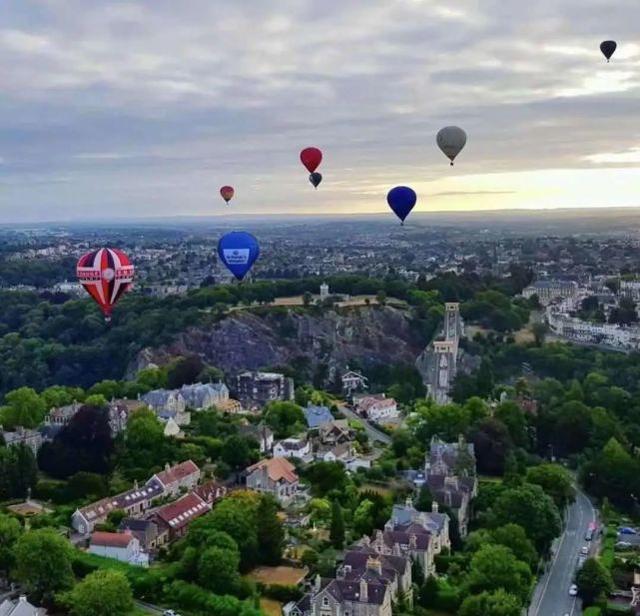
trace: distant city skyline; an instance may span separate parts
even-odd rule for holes
[[[466,210],[622,207],[640,206],[637,175],[640,164],[640,139],[636,125],[640,48],[637,42],[637,1],[541,0],[535,3],[459,0],[454,5],[440,0],[336,1],[194,0],[179,6],[168,0],[144,2],[7,0],[0,7],[0,223],[192,216],[295,214],[317,215],[380,214],[387,212],[386,191],[398,183],[412,186],[419,195],[415,212]],[[452,123],[464,127],[470,140],[452,169],[434,142],[438,129]],[[298,158],[300,148],[318,145],[326,155],[320,169],[325,179],[316,192]],[[612,38],[620,45],[609,65],[598,49],[601,40]],[[237,196],[226,206],[217,191],[224,184],[234,185]]]

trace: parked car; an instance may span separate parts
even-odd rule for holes
[[[586,557],[584,556],[580,556],[578,559],[577,563],[577,567],[580,568],[583,566],[586,561]]]
[[[580,553],[585,556],[587,556],[589,553],[589,547],[587,546],[583,546],[581,549]]]
[[[578,590],[577,585],[573,584],[572,584],[569,590],[569,595],[572,596],[577,596],[578,592]]]
[[[587,541],[591,541],[593,537],[593,531],[590,529],[586,532],[585,536],[585,540]]]
[[[633,535],[637,534],[637,530],[633,528],[629,527],[621,527],[617,530],[619,534],[629,534]]]
[[[174,611],[174,610],[169,609],[163,611],[163,616],[180,616],[179,614]]]

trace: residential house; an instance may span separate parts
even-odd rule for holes
[[[334,420],[319,426],[318,432],[320,443],[324,445],[335,445],[352,441],[352,433],[347,420]]]
[[[180,413],[185,411],[186,407],[186,402],[183,396],[179,390],[168,390],[161,389],[151,391],[143,395],[141,399],[147,406],[157,414],[168,411],[175,413]]]
[[[191,413],[185,410],[183,411],[176,411],[169,409],[165,409],[157,412],[156,414],[158,418],[161,422],[168,423],[169,421],[173,421],[179,426],[185,426],[190,425],[191,421]]]
[[[288,504],[294,499],[298,492],[299,484],[299,478],[293,465],[286,458],[280,457],[275,457],[270,459],[264,459],[247,468],[246,484],[248,488],[261,492],[272,494],[278,502],[284,505]]]
[[[306,462],[312,459],[310,442],[306,438],[292,437],[275,443],[273,450],[274,457],[293,458]]]
[[[171,467],[167,462],[163,471],[154,475],[147,483],[158,483],[162,487],[164,495],[175,497],[181,493],[193,490],[197,485],[201,476],[201,472],[197,465],[191,460],[187,460]]]
[[[259,443],[260,453],[269,453],[272,451],[274,442],[274,435],[271,429],[265,424],[247,424],[239,427],[239,434],[247,438],[250,438]]]
[[[108,406],[108,411],[109,423],[113,437],[125,430],[130,415],[135,411],[142,408],[146,408],[145,403],[140,400],[119,399],[117,400],[112,400]]]
[[[91,537],[90,544],[88,549],[89,553],[108,558],[111,558],[131,565],[142,566],[148,566],[149,562],[148,554],[141,551],[139,541],[133,534],[129,533],[94,532]]]
[[[357,391],[362,391],[368,388],[368,379],[359,373],[354,371],[346,371],[341,377],[343,392],[348,396]]]
[[[216,406],[217,410],[223,413],[232,414],[247,414],[248,412],[243,409],[242,405],[239,401],[232,398],[227,399],[229,400],[218,402]]]
[[[139,542],[141,550],[145,552],[150,552],[164,545],[168,542],[169,536],[168,530],[160,528],[156,522],[150,520],[131,518],[124,518],[120,524],[118,530],[121,533],[129,533],[135,537]]]
[[[192,409],[197,410],[209,409],[214,407],[218,407],[229,400],[229,390],[223,382],[217,383],[198,383],[190,385],[185,385],[179,390],[186,402],[186,406]]]
[[[393,398],[388,398],[383,394],[380,395],[359,397],[355,402],[357,412],[368,419],[370,421],[381,424],[398,421],[401,415],[396,402]]]
[[[164,486],[152,477],[141,489],[136,483],[132,489],[114,496],[107,497],[76,510],[72,516],[71,525],[78,533],[83,535],[92,532],[96,524],[105,522],[109,513],[115,510],[124,510],[129,517],[139,517],[150,508],[153,500],[165,495]]]
[[[352,443],[348,442],[331,446],[319,448],[314,455],[315,459],[326,462],[341,462],[345,464],[354,457],[354,452]]]
[[[430,449],[426,456],[425,469],[426,483],[435,501],[441,506],[445,506],[451,509],[456,516],[462,538],[467,535],[471,501],[477,494],[476,460],[473,444],[467,443],[461,435],[456,443],[446,443],[435,436],[431,440]]]
[[[204,500],[195,492],[190,492],[177,500],[161,507],[153,512],[152,519],[157,523],[159,527],[168,531],[170,541],[180,538],[186,534],[189,524],[199,517],[207,513],[211,510],[211,505]]]
[[[213,504],[225,497],[228,492],[228,488],[222,484],[214,480],[209,481],[200,485],[195,488],[195,493],[207,503],[209,504]]]
[[[36,430],[27,429],[20,426],[17,426],[14,431],[5,431],[1,425],[0,428],[0,434],[4,440],[5,445],[8,447],[22,444],[29,448],[35,456],[44,442],[42,434]]]
[[[237,376],[236,383],[237,397],[246,408],[261,407],[269,402],[279,400],[293,400],[294,396],[294,386],[293,379],[277,373],[257,372],[253,372],[247,371]]]
[[[60,407],[52,408],[44,418],[44,424],[49,425],[66,426],[82,407],[82,404],[75,402],[72,404]]]
[[[318,406],[309,404],[303,410],[308,429],[312,430],[317,429],[324,424],[332,422],[334,418],[327,406]]]
[[[430,547],[434,556],[440,553],[443,549],[450,550],[451,546],[449,531],[450,520],[448,514],[440,512],[438,504],[434,500],[431,512],[421,512],[414,508],[413,501],[409,497],[404,505],[393,505],[391,517],[384,526],[384,531],[400,532],[419,535],[426,533],[430,534]],[[423,568],[426,574],[428,568],[426,562]]]
[[[27,599],[26,595],[20,595],[18,600],[6,599],[0,603],[0,616],[47,616],[47,609],[33,606]]]

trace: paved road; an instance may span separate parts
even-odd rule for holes
[[[567,513],[565,532],[556,542],[554,546],[554,554],[549,569],[540,580],[536,589],[529,612],[529,616],[563,616],[567,613],[571,616],[579,616],[582,612],[580,600],[569,595],[569,589],[574,580],[580,549],[586,545],[591,545],[585,541],[584,537],[590,523],[596,520],[596,512],[590,501],[582,492],[578,492],[575,503],[570,507]]]
[[[358,415],[347,407],[340,404],[339,409],[347,418],[356,420],[362,423],[369,437],[372,442],[376,440],[388,445],[392,442],[391,437],[376,428],[365,419]]]

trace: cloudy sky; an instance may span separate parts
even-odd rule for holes
[[[235,210],[241,213],[357,213],[386,211],[385,192],[395,184],[411,184],[419,194],[418,210],[624,206],[640,206],[640,24],[637,0],[323,0],[3,0],[0,4],[0,222],[217,214],[225,208],[217,192],[222,183],[236,186]],[[454,169],[434,145],[437,130],[448,123],[464,126],[470,138]],[[301,148],[313,144],[324,150],[324,183],[314,192],[297,157]],[[611,37],[620,43],[611,65],[600,55],[598,43]]]

